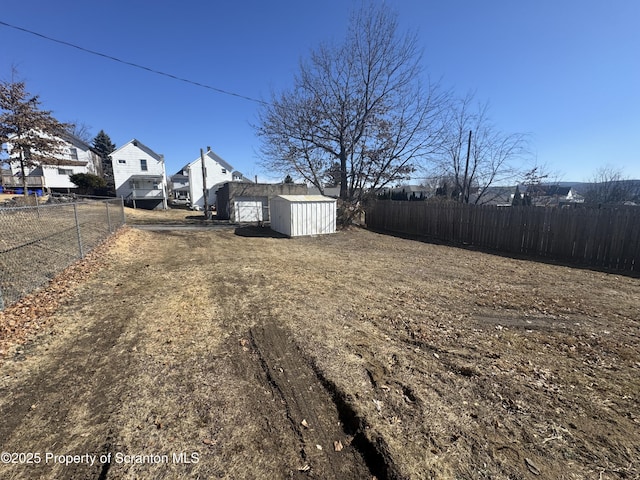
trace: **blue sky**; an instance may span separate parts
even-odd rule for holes
[[[398,12],[401,28],[418,31],[426,74],[461,95],[475,90],[477,99],[490,102],[492,120],[502,131],[530,133],[533,157],[564,181],[587,181],[598,167],[609,165],[622,169],[626,176],[640,179],[640,2],[636,0],[526,0],[518,1],[496,0],[399,0],[386,2]],[[351,12],[361,1],[239,0],[232,2],[111,0],[107,2],[23,0],[18,7],[0,11],[0,20],[121,59],[252,98],[268,100],[271,92],[289,88],[301,60],[322,41],[341,40]],[[0,25],[0,78],[9,79],[12,65],[16,66],[30,93],[40,94],[43,105],[62,121],[77,121],[90,126],[93,136],[102,128],[119,147],[134,137],[165,157],[169,174],[199,156],[199,149],[208,146],[248,177],[275,180],[258,165],[259,142],[252,127],[259,107],[255,102],[170,79],[96,56]]]

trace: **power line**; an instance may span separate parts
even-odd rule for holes
[[[225,90],[177,76],[135,63],[123,60],[116,57],[92,50],[88,49],[72,43],[54,38],[48,36],[25,28],[10,24],[0,20],[0,24],[41,38],[53,42],[77,49],[87,53],[105,58],[109,60],[147,71],[155,74],[160,75],[189,84],[208,89],[223,94],[240,98],[268,106],[267,102],[247,96]]]

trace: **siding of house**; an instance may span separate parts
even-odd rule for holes
[[[89,171],[88,164],[81,165],[62,165],[58,166],[54,165],[43,165],[42,170],[47,188],[52,189],[74,189],[78,187],[70,181],[69,175],[83,173],[94,173]]]
[[[78,187],[69,180],[69,175],[83,173],[90,173],[96,175],[101,175],[101,161],[99,156],[92,150],[90,146],[72,135],[65,134],[61,139],[64,143],[60,154],[55,156],[50,162],[44,162],[39,166],[27,169],[26,174],[34,180],[28,183],[33,186],[37,186],[51,190],[71,191]],[[11,173],[14,177],[20,174],[20,168],[18,164],[14,163],[10,165]],[[22,186],[21,179],[16,179],[16,186]]]
[[[204,156],[205,162],[207,193],[208,191],[208,205],[214,205],[216,201],[215,192],[223,183],[233,180],[233,168],[213,152],[209,150]],[[199,156],[197,159],[190,163],[187,167],[189,178],[189,192],[192,205],[204,206],[202,162]]]
[[[189,178],[180,171],[172,176],[170,177],[171,187],[173,198],[178,199],[186,199],[190,195],[189,186]]]

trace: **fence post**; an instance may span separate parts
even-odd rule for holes
[[[112,226],[110,217],[109,202],[107,199],[105,202],[107,214],[107,221],[108,225],[109,233],[112,233]]]
[[[4,301],[2,291],[0,288],[0,311],[3,311],[4,309]]]
[[[78,244],[79,248],[80,258],[84,258],[84,254],[83,249],[81,237],[81,232],[77,209],[77,203],[73,203],[74,212],[74,216],[76,225]]]
[[[120,197],[121,201],[121,209],[122,221],[121,226],[125,225],[126,221],[125,215],[124,204],[124,197],[122,196]]]

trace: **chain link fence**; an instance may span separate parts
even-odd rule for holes
[[[65,268],[85,255],[125,223],[124,207],[120,198],[107,200],[86,200],[79,202],[17,207],[0,208],[0,310],[37,288],[45,284]]]

